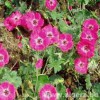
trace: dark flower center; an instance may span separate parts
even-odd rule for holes
[[[33,24],[36,25],[37,25],[37,20],[33,20]]]
[[[47,97],[50,97],[51,96],[50,92],[46,92]]]
[[[50,1],[50,5],[54,4],[53,3],[52,0]]]
[[[85,46],[84,49],[85,51],[89,51],[89,47],[87,46]]]
[[[66,45],[67,43],[66,39],[65,41],[64,39],[63,44]]]
[[[15,19],[16,20],[18,20],[17,16]]]
[[[42,44],[42,39],[38,39],[37,42],[38,44]]]
[[[8,95],[9,93],[8,89],[7,91],[6,89],[4,92],[5,95]]]
[[[89,29],[93,29],[93,25],[89,25],[88,29],[89,27]]]
[[[1,54],[0,56],[0,61],[4,60],[3,59],[3,56]]]
[[[48,36],[49,37],[51,38],[53,36],[52,33],[49,33]]]
[[[93,38],[89,35],[88,34],[87,39],[91,40]]]
[[[86,37],[89,39],[91,39],[91,36],[89,35]]]
[[[80,67],[83,67],[84,64],[82,63],[80,63]]]

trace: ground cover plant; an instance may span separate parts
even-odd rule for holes
[[[100,0],[0,0],[0,100],[99,100],[100,98],[100,66]]]

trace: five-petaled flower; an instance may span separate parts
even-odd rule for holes
[[[57,5],[57,0],[46,0],[45,3],[46,8],[50,10],[51,11],[55,10]]]
[[[16,89],[13,84],[12,84],[8,82],[4,82],[0,84],[0,100],[14,100],[16,96]]]
[[[72,35],[67,33],[65,34],[60,34],[58,43],[58,47],[64,52],[67,52],[72,49],[73,45],[73,42]]]
[[[57,90],[56,89],[53,85],[49,84],[46,84],[40,89],[39,94],[40,100],[57,100]]]
[[[81,58],[76,58],[74,62],[75,66],[75,69],[78,73],[83,74],[87,74],[88,68],[88,59],[84,57],[79,57]]]
[[[8,52],[2,45],[1,43],[0,50],[0,68],[4,67],[5,65],[9,63],[9,56]]]

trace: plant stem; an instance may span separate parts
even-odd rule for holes
[[[36,71],[36,78],[37,76],[35,87],[35,93],[37,90],[38,82],[38,78],[39,74],[37,69]]]

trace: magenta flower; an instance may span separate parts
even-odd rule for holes
[[[75,69],[78,73],[83,74],[87,74],[88,68],[88,59],[84,57],[79,57],[81,58],[76,58],[74,62],[75,66]]]
[[[43,35],[44,33],[50,42],[50,44],[57,43],[59,38],[59,32],[56,27],[50,26],[52,25],[48,25],[46,26],[42,29]]]
[[[55,9],[57,5],[57,0],[46,0],[45,5],[47,9],[51,10],[51,11]]]
[[[29,11],[31,12],[26,12],[28,13],[24,14],[21,20],[21,25],[25,28],[29,29],[30,30],[34,30],[43,26],[44,24],[44,20],[42,18],[41,14],[37,12],[35,12]]]
[[[66,95],[67,97],[71,96],[71,92],[70,88],[67,88],[66,91]]]
[[[14,86],[14,85],[8,82],[3,82],[2,84],[1,82],[0,89],[0,100],[15,100],[16,94],[16,90]]]
[[[4,23],[5,27],[10,31],[12,31],[16,26],[11,23],[10,18],[11,17],[7,17],[6,19],[5,17]]]
[[[36,69],[41,69],[43,66],[43,59],[38,59],[38,60],[35,65]]]
[[[60,34],[58,43],[58,47],[64,52],[66,52],[72,49],[73,45],[72,36],[71,34]]]
[[[46,84],[40,89],[39,94],[40,100],[57,100],[57,93],[56,89],[53,85],[49,84]]]
[[[39,31],[35,31],[31,34],[30,39],[30,46],[33,50],[40,51],[41,51],[45,49],[49,46],[49,42],[48,38],[46,38],[45,34],[43,34],[41,30],[37,30]]]
[[[99,29],[99,25],[95,19],[89,18],[91,19],[86,19],[83,23],[83,30],[89,30],[93,32],[97,32]]]
[[[4,67],[6,63],[7,65],[9,62],[9,55],[6,49],[1,46],[0,49],[0,67]]]
[[[93,44],[92,46],[90,43],[84,41],[80,41],[77,45],[77,50],[78,54],[79,54],[84,57],[90,58],[94,56],[94,52],[95,48]]]
[[[10,19],[11,23],[15,26],[21,25],[21,20],[22,14],[18,11],[15,12],[10,15]]]
[[[11,14],[11,15],[4,20],[4,24],[6,28],[10,31],[11,31],[17,26],[21,24],[21,20],[22,14],[18,11],[15,12]]]
[[[96,32],[92,32],[88,30],[86,30],[82,32],[81,37],[81,41],[85,41],[91,43],[91,44],[95,44],[97,39],[98,39],[98,36]]]

